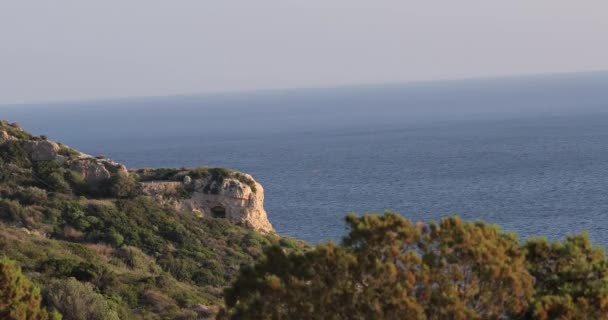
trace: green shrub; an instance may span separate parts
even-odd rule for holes
[[[48,198],[46,190],[36,187],[27,187],[19,193],[20,202],[25,205],[46,205]]]
[[[144,270],[144,271],[156,274],[161,272],[161,270],[154,259],[150,257],[143,252],[139,249],[131,246],[127,246],[115,251],[114,255],[124,262],[129,268],[133,269]]]
[[[209,172],[214,179],[214,180],[218,180],[220,181],[224,179],[229,177],[232,172],[231,170],[224,168],[213,168],[209,169]]]
[[[73,200],[69,201],[65,201],[61,202],[62,218],[65,223],[71,225],[76,225],[80,219],[82,219],[86,217],[85,209],[79,202]]]
[[[192,169],[188,172],[188,176],[189,176],[193,179],[203,179],[209,176],[210,175],[209,168],[205,167],[200,167],[198,168]]]
[[[1,157],[0,159],[0,182],[4,182],[9,179],[12,174],[12,171],[8,168],[9,164],[5,162]]]
[[[74,271],[78,266],[80,262],[74,259],[56,258],[50,258],[50,259],[42,261],[39,263],[36,269],[39,272],[47,274],[54,277],[65,278],[73,275]]]
[[[59,144],[59,149],[58,154],[69,158],[70,159],[76,159],[80,156],[80,152],[79,152],[60,143]]]
[[[109,243],[116,247],[120,247],[124,242],[124,237],[118,232],[114,229],[110,229],[110,230],[107,237]]]
[[[183,172],[183,170],[172,168],[158,168],[154,169],[140,169],[134,172],[140,177],[141,181],[162,181],[175,180],[176,175],[181,172]]]
[[[64,179],[67,172],[58,161],[38,161],[34,163],[33,170],[33,175],[38,184],[39,187],[46,189],[50,191],[65,193],[71,193],[71,188],[68,182]]]
[[[257,232],[251,231],[246,234],[242,239],[242,244],[245,248],[246,247],[254,246],[261,249],[262,248],[270,245],[270,240],[259,233]]]
[[[31,164],[28,154],[24,147],[24,142],[17,140],[13,140],[11,141],[7,141],[0,146],[0,157],[5,163],[9,163],[14,165],[18,167],[25,168],[30,166]]]
[[[34,229],[38,227],[40,222],[44,219],[44,213],[40,211],[37,207],[29,206],[23,207],[18,201],[12,200],[0,199],[0,219],[11,222],[11,223],[29,228]]]
[[[83,176],[74,171],[68,170],[64,173],[65,180],[70,184],[71,188],[76,195],[82,195],[97,196],[101,195],[100,187],[98,183],[87,183]]]
[[[142,193],[141,186],[134,176],[119,172],[111,177],[109,184],[108,191],[110,196],[117,198],[132,198],[137,196]]]
[[[60,312],[65,320],[119,320],[117,312],[111,307],[103,296],[95,292],[93,286],[89,283],[82,283],[72,277],[67,279],[51,281],[44,291],[45,298],[48,304]]]
[[[298,242],[298,240],[288,237],[281,237],[279,241],[279,245],[290,249],[297,249],[301,246]]]
[[[22,221],[25,215],[24,209],[18,201],[4,199],[0,199],[0,219],[7,221],[14,222],[18,222]]]

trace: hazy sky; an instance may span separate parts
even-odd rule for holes
[[[266,0],[244,1],[216,0],[100,0],[94,1],[70,0],[0,0],[0,104],[7,103],[176,94],[371,83],[595,70],[608,70],[608,0],[516,0],[500,1],[478,0],[441,1],[379,0]]]

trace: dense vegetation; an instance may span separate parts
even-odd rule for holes
[[[330,243],[317,245],[314,249],[304,253],[287,253],[278,247],[269,249],[263,260],[254,266],[243,267],[239,277],[232,287],[226,291],[226,308],[219,317],[226,319],[518,319],[608,319],[608,262],[601,248],[593,246],[585,234],[569,237],[565,241],[550,243],[544,239],[533,239],[521,244],[514,235],[501,232],[498,227],[481,223],[466,223],[453,216],[429,225],[415,224],[394,213],[388,212],[383,215],[348,216],[349,234],[340,246]]]
[[[272,234],[262,234],[233,224],[223,219],[199,218],[189,212],[179,212],[159,204],[149,197],[142,195],[138,176],[114,171],[110,179],[99,183],[88,183],[66,164],[58,161],[32,161],[25,146],[27,142],[45,140],[27,133],[15,125],[0,121],[0,129],[16,139],[0,142],[0,257],[14,261],[6,264],[20,267],[32,282],[31,291],[33,296],[28,303],[34,304],[41,297],[42,314],[62,315],[64,319],[197,319],[213,316],[223,297],[223,288],[235,278],[241,265],[249,265],[262,256],[265,247],[277,245],[287,250],[299,250],[303,245],[299,242]],[[66,155],[77,156],[77,152],[61,145]],[[39,319],[30,315],[13,319]]]

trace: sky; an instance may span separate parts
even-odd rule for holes
[[[0,104],[27,103],[140,96],[156,96],[292,88],[371,84],[516,75],[608,70],[608,0],[519,0],[499,1],[477,0],[442,1],[428,0],[267,0],[245,1],[215,0],[105,0],[101,1],[63,0],[44,1],[26,0],[0,0]]]

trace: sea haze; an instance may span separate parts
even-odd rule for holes
[[[347,212],[381,212],[389,208],[413,220],[435,220],[454,213],[468,220],[482,220],[497,224],[524,237],[543,235],[555,240],[587,229],[594,241],[608,246],[608,72],[482,80],[449,81],[395,85],[273,91],[237,94],[120,99],[102,101],[0,106],[0,118],[17,121],[28,130],[61,141],[87,153],[102,154],[133,167],[223,166],[249,172],[265,186],[268,216],[279,233],[311,241],[338,240],[345,232],[343,218]]]

